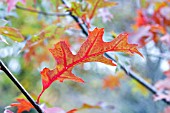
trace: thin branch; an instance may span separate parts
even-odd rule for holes
[[[123,66],[125,65],[119,62],[118,64],[117,62],[112,56],[107,53],[103,54],[108,58],[117,63],[120,67],[126,74],[127,75],[134,79],[145,87],[151,92],[156,95],[160,94],[160,92],[156,90],[156,88],[147,82],[142,78],[134,73],[132,70],[126,68],[126,66]],[[78,24],[82,30],[83,33],[87,36],[88,36],[87,28],[88,30],[87,26],[85,29],[84,25],[81,24],[81,19],[76,16],[72,15],[71,11],[70,10],[70,15]],[[163,100],[165,103],[170,104],[170,102],[164,99]],[[66,5],[67,5],[65,1],[66,0],[62,0],[62,3]]]
[[[11,80],[18,88],[24,95],[34,107],[37,111],[39,113],[43,113],[40,107],[39,106],[29,94],[19,82],[15,77],[9,70],[1,60],[0,61],[0,68],[4,73],[5,71],[5,73]]]
[[[81,24],[83,21],[80,19],[72,14],[72,12],[71,11],[68,11],[69,12],[69,16],[71,16],[76,22],[79,26],[81,28],[82,31],[86,36],[88,36],[87,26],[83,24]],[[63,4],[65,5],[66,7],[68,7],[67,3],[65,2],[65,0],[61,0]],[[81,20],[81,21],[80,20]],[[82,21],[82,22],[81,21]]]
[[[69,14],[69,12],[63,13],[53,13],[47,12],[39,11],[32,9],[25,8],[20,6],[16,5],[16,8],[22,10],[29,11],[30,12],[42,14],[48,16],[68,16]]]

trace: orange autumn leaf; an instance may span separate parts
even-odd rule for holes
[[[102,109],[102,106],[100,105],[92,105],[85,103],[79,108],[75,109],[73,109],[67,112],[68,113],[75,113],[82,110],[89,109]]]
[[[50,49],[50,51],[54,57],[57,63],[56,67],[55,68],[51,70],[47,68],[45,68],[41,71],[41,75],[42,79],[43,89],[39,96],[37,100],[38,103],[39,101],[39,99],[42,94],[54,81],[58,80],[61,82],[62,82],[67,79],[83,83],[84,81],[80,78],[73,74],[72,71],[73,67],[79,64],[85,63],[88,62],[99,62],[107,64],[113,66],[115,66],[115,64],[109,59],[103,56],[104,53],[110,51],[116,51],[123,52],[131,54],[136,53],[142,56],[140,52],[136,49],[137,45],[135,44],[128,44],[127,40],[128,36],[127,34],[121,34],[116,38],[110,42],[104,42],[102,39],[104,33],[104,29],[102,28],[100,29],[96,28],[92,31],[89,31],[89,35],[87,39],[82,45],[80,49],[77,53],[76,55],[73,55],[66,43],[63,41],[61,41],[56,44],[55,45],[53,49]]]
[[[20,103],[13,103],[9,106],[17,107],[18,108],[17,113],[22,113],[24,111],[30,111],[30,109],[34,108],[32,104],[24,99],[18,99],[16,100]]]
[[[49,57],[47,53],[48,51],[46,48],[46,44],[45,46],[44,42],[32,43],[31,41],[27,41],[27,42],[24,48],[23,49],[23,50],[26,49],[26,52],[24,54],[25,64],[27,65],[32,62],[36,61],[34,64],[35,67],[40,65],[41,63],[49,60]]]
[[[100,102],[94,105],[89,104],[87,103],[83,103],[81,107],[74,109],[71,110],[66,113],[77,113],[82,111],[83,110],[97,109],[104,109],[102,110],[106,109],[110,109],[113,110],[115,107],[112,105],[108,105],[104,102]]]
[[[103,86],[104,90],[106,88],[114,89],[115,87],[119,87],[120,85],[120,79],[123,78],[124,74],[125,76],[125,73],[122,69],[121,71],[118,71],[115,76],[111,75],[105,77],[103,81]]]
[[[77,109],[74,109],[67,111],[67,113],[76,113],[77,111]]]
[[[165,28],[159,25],[151,25],[151,27],[150,31],[153,32],[163,34],[167,33],[166,32]]]
[[[136,22],[136,26],[139,27],[145,25],[149,24],[148,23],[148,18],[144,12],[142,11],[144,10],[138,10],[137,13]]]
[[[92,105],[85,103],[79,108],[78,109],[78,110],[91,109],[95,109],[93,108],[99,109],[102,107],[99,105]]]

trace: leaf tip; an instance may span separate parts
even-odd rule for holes
[[[136,53],[142,57],[144,56],[139,52],[138,48],[137,50],[138,45],[139,44],[129,44],[133,46],[131,48],[135,49],[134,50],[129,52],[133,53],[131,54]],[[127,33],[120,34],[121,36],[126,37],[127,43],[128,41],[128,37],[129,33],[125,32]]]
[[[74,81],[81,83],[85,83],[85,82],[82,78],[78,78]]]

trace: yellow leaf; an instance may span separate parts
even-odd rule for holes
[[[132,80],[129,82],[132,87],[132,92],[135,93],[139,93],[146,97],[150,94],[149,93],[147,89],[142,85],[135,80]],[[147,78],[146,81],[150,82],[149,78],[148,80]]]

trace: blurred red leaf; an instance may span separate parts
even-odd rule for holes
[[[126,74],[122,71],[119,71],[116,73],[117,74],[113,76],[113,75],[106,76],[103,81],[103,86],[104,90],[106,88],[114,89],[115,87],[119,87],[120,85],[120,79]]]
[[[159,39],[158,36],[159,34],[157,33],[163,34],[167,33],[166,32],[164,28],[162,26],[158,25],[145,25],[147,26],[143,26],[139,27],[137,31],[133,33],[131,33],[129,37],[129,41],[132,43],[136,43],[137,44],[141,47],[145,46],[147,43],[153,40],[156,44],[157,43]]]
[[[133,43],[139,44],[140,47],[142,47],[147,43],[146,39],[153,36],[152,35],[149,31],[150,30],[150,26],[143,26],[139,28],[138,31],[135,32],[130,34],[129,36],[129,40],[132,44]]]
[[[166,5],[163,5],[159,6],[152,16],[152,20],[157,24],[161,25],[161,26],[165,27],[170,25],[170,15],[169,17],[170,12],[170,10],[169,12],[170,7],[165,4]]]
[[[103,88],[107,88],[114,89],[116,87],[120,86],[119,78],[116,76],[111,75],[106,77],[105,77],[103,81]]]
[[[71,110],[70,110],[66,113],[76,113],[77,111],[77,109],[73,109]]]
[[[20,103],[13,103],[9,106],[17,107],[18,108],[17,113],[22,113],[24,111],[28,111],[33,108],[34,108],[32,104],[24,99],[18,99],[16,100]]]
[[[148,18],[142,9],[141,9],[137,11],[137,16],[135,20],[136,20],[136,26],[138,27],[149,24],[149,22]]]
[[[25,46],[21,51],[24,50],[26,50],[25,55],[24,53],[25,64],[28,64],[32,62],[32,61],[36,61],[34,64],[35,67],[39,66],[42,62],[50,60],[49,59],[49,57],[48,52],[49,52],[46,48],[47,45],[44,44],[44,42],[32,43],[31,41],[27,41],[27,42]],[[39,48],[39,50],[41,49],[40,53],[38,50]]]

